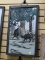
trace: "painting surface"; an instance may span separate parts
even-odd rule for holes
[[[8,47],[9,45],[8,52],[9,53],[10,53],[13,54],[11,53],[16,54],[29,55],[34,55],[35,53],[35,45],[36,31],[36,24],[37,12],[37,8],[13,8],[15,9],[11,9],[10,12],[10,18],[9,31],[9,43]]]
[[[0,9],[0,37],[1,35],[1,21],[2,13],[2,9]]]

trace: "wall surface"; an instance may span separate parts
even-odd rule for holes
[[[18,3],[18,6],[19,5],[21,5],[19,3],[21,3],[24,1],[22,0],[0,0],[0,6],[5,6],[5,9],[4,22],[2,35],[2,40],[1,51],[1,55],[0,60],[17,60],[19,58],[16,56],[10,56],[6,55],[6,51],[7,39],[7,34],[8,24],[8,20],[9,10],[9,6],[13,6],[17,5],[16,3]],[[45,0],[27,0],[27,3],[29,3],[29,5],[39,5],[40,7],[39,14],[39,18],[38,27],[39,25],[38,30],[38,57],[34,59],[35,58],[23,57],[21,58],[24,60],[39,60],[40,56],[40,45],[41,41],[40,37],[42,33],[45,33],[45,28],[44,15],[44,10],[45,4]]]

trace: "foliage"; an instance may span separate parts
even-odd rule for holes
[[[11,12],[10,19],[13,20],[18,20],[16,21],[22,20],[20,21],[25,20],[30,20],[32,16],[32,21],[34,19],[34,15],[38,14],[37,13],[37,9],[35,8],[14,8],[16,9],[12,9]]]

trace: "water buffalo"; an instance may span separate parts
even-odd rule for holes
[[[24,34],[26,35],[20,37],[24,38],[24,42],[23,40],[24,43],[26,39],[26,42],[28,38],[30,42],[33,37],[33,35],[28,33],[29,34]]]

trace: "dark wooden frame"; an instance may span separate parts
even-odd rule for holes
[[[0,9],[2,9],[2,13],[1,20],[0,32],[0,44],[1,46],[2,35],[3,25],[4,15],[5,7],[4,6],[0,6]]]
[[[33,55],[26,55],[26,56],[33,57],[37,57],[37,51],[38,47],[37,49],[38,45],[38,21],[39,13],[38,15],[39,11],[39,5],[29,5],[31,6],[26,5],[26,6],[10,6],[9,11],[9,17],[8,26],[7,39],[7,45],[6,54],[8,55],[21,56],[25,56],[25,55],[18,54],[14,54],[8,53],[9,41],[9,30],[10,18],[10,10],[13,8],[23,8],[24,7],[24,8],[28,7],[26,8],[30,7],[31,8],[36,7],[38,11],[37,12],[37,16],[36,20],[37,18],[36,25],[36,36],[35,49],[35,54]]]

